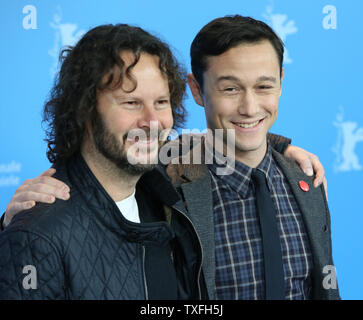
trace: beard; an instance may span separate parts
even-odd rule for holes
[[[112,133],[110,131],[107,127],[99,114],[98,113],[92,123],[93,131],[93,139],[96,149],[107,159],[115,165],[120,169],[126,173],[133,176],[137,175],[141,175],[155,168],[158,164],[141,164],[137,163],[135,164],[131,164],[128,159],[127,154],[124,147],[128,136],[127,132],[122,138],[122,142]]]

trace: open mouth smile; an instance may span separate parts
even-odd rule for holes
[[[233,125],[239,129],[241,129],[244,131],[251,131],[255,129],[257,129],[262,126],[263,123],[265,119],[263,118],[264,119],[257,120],[253,122],[232,122]]]

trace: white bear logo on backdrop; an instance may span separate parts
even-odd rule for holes
[[[53,78],[58,68],[58,60],[60,51],[63,47],[67,46],[71,46],[75,45],[78,40],[85,34],[85,30],[77,30],[78,28],[77,24],[71,23],[61,23],[62,17],[61,9],[58,5],[57,10],[59,11],[54,15],[53,20],[49,25],[56,31],[55,33],[54,44],[52,49],[48,51],[49,55],[53,58],[54,62],[50,70],[50,74],[52,78]]]
[[[363,127],[358,127],[358,122],[348,121],[344,121],[344,115],[343,108],[340,108],[340,112],[337,114],[336,121],[333,122],[334,126],[338,129],[338,138],[336,146],[334,146],[333,151],[336,155],[336,159],[334,167],[334,172],[358,171],[362,170],[363,166],[360,164],[358,156],[356,152],[356,148],[359,142],[363,142]]]
[[[20,179],[19,175],[21,171],[22,167],[22,164],[14,160],[13,160],[9,163],[0,163],[0,187],[7,187],[18,186],[20,183]]]
[[[272,28],[278,35],[285,44],[287,36],[297,33],[298,30],[295,24],[295,20],[288,20],[288,16],[285,14],[281,14],[273,13],[273,9],[272,5],[266,7],[266,13],[263,14],[264,19],[265,18]],[[292,59],[290,57],[287,49],[285,47],[284,58],[284,64],[288,64],[292,63]]]

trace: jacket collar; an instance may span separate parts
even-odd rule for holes
[[[88,207],[82,208],[107,227],[111,231],[118,233],[123,237],[126,237],[128,241],[144,244],[156,244],[164,246],[174,237],[174,233],[166,222],[162,221],[149,223],[134,223],[124,218],[113,199],[109,195],[94,175],[83,158],[81,154],[77,154],[64,166],[57,167],[57,173],[62,174],[63,169],[67,171],[66,175],[70,181],[65,181],[71,189],[71,196],[79,193]],[[140,180],[138,183],[146,184],[153,179],[154,174],[161,182],[163,178],[159,172],[152,170],[146,182]],[[166,199],[160,195],[157,201],[162,201]],[[170,202],[176,198],[170,197]],[[154,188],[157,195],[158,193],[157,188]]]
[[[153,170],[146,173],[141,177],[137,184],[141,186],[149,192],[158,200],[162,203],[167,205],[171,207],[175,205],[179,200],[180,202],[180,197],[177,192],[173,186],[169,177],[165,173],[165,169],[158,167]]]
[[[177,187],[184,183],[194,181],[204,177],[204,176],[209,174],[208,169],[204,164],[205,162],[205,137],[202,135],[194,135],[189,137],[193,141],[191,149],[186,153],[173,159],[170,164],[166,168],[166,172],[171,181],[173,185]],[[201,164],[194,164],[194,162],[199,163]],[[183,137],[184,141],[187,138]]]

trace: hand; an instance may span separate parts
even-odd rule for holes
[[[55,202],[56,198],[68,200],[70,196],[70,190],[68,186],[62,182],[52,177],[51,177],[57,170],[50,168],[34,179],[28,179],[17,189],[6,210],[4,220],[3,226],[6,227],[17,213],[35,206],[36,202],[51,203]]]
[[[289,145],[284,154],[285,156],[295,160],[300,166],[303,171],[306,175],[311,176],[315,173],[316,176],[314,180],[314,186],[315,188],[319,186],[323,183],[325,189],[326,197],[328,200],[327,189],[327,181],[325,177],[325,171],[323,166],[319,160],[317,156],[305,150],[295,146]]]

